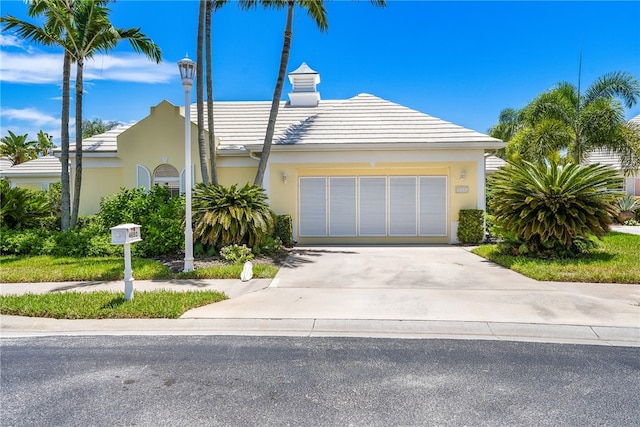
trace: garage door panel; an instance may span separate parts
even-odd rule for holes
[[[357,202],[356,177],[329,177],[329,236],[357,236],[357,217],[356,208]]]
[[[387,236],[387,177],[359,177],[359,189],[360,193],[359,202],[359,235],[364,236]]]
[[[300,202],[299,221],[300,237],[323,237],[327,236],[326,184],[326,178],[322,177],[304,177],[299,179],[299,198]]]
[[[447,235],[447,177],[437,176],[424,176],[420,178],[419,205],[419,232],[421,236],[443,236]]]
[[[417,223],[416,219],[417,203],[416,197],[417,193],[417,181],[416,177],[389,177],[389,236],[413,236],[417,235]]]

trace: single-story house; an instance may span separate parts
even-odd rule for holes
[[[485,153],[504,147],[505,142],[369,94],[361,94],[344,100],[321,100],[317,88],[321,76],[304,63],[288,75],[292,87],[288,101],[281,102],[268,166],[263,185],[268,195],[271,208],[278,214],[291,214],[294,224],[294,237],[300,244],[455,243],[459,209],[485,209]],[[149,115],[138,122],[83,140],[84,161],[81,214],[97,213],[101,197],[118,192],[120,188],[147,188],[155,184],[168,185],[178,193],[184,190],[184,109],[165,100],[152,108]],[[271,104],[270,100],[258,102],[214,102],[214,117],[219,181],[224,185],[252,183],[257,169]],[[196,183],[202,180],[198,159],[196,115],[196,105],[190,105],[192,166]]]

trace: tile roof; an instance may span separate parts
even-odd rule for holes
[[[488,173],[493,173],[497,172],[499,168],[505,165],[506,165],[506,161],[494,155],[490,155],[485,157],[485,171]]]
[[[13,166],[13,164],[11,160],[9,158],[5,157],[0,157],[0,172],[8,169]]]
[[[106,132],[83,139],[83,152],[117,152],[117,139],[119,135],[135,124],[136,123],[129,123],[131,124],[121,125]],[[70,144],[70,152],[75,152],[75,142]],[[58,153],[62,150],[58,147],[53,151]]]
[[[322,111],[317,111],[300,122],[276,133],[273,144],[285,145],[294,144],[364,144],[429,143],[446,145],[453,143],[480,143],[503,146],[503,142],[489,136],[451,123],[369,94],[360,94]]]
[[[61,164],[59,158],[49,155],[25,162],[11,167],[11,168],[0,171],[0,175],[9,177],[32,176],[52,176],[61,174]]]

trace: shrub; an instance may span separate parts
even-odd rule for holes
[[[0,233],[0,249],[2,254],[25,255],[44,255],[81,257],[122,255],[122,247],[111,245],[110,235],[100,232],[94,228],[87,227],[64,231],[39,229],[21,230],[7,230]]]
[[[220,254],[225,260],[233,264],[241,264],[254,258],[254,256],[251,250],[245,245],[240,246],[236,244],[231,244],[233,245],[226,246],[221,249]]]
[[[252,250],[254,254],[258,256],[262,255],[267,256],[274,256],[282,252],[283,248],[283,245],[279,237],[275,237],[267,236],[261,246],[254,246]]]
[[[261,187],[247,184],[239,189],[235,184],[228,188],[201,183],[196,185],[194,193],[194,238],[200,239],[203,243],[220,247],[232,244],[246,244],[250,247],[261,244],[273,229],[273,215],[268,206],[266,193]]]
[[[108,232],[108,228],[124,223],[135,223],[141,225],[142,241],[131,246],[133,255],[143,257],[150,257],[181,252],[184,246],[184,197],[172,197],[168,187],[155,185],[149,192],[143,189],[123,189],[117,194],[105,197],[101,201],[101,207],[98,217],[104,231]]]
[[[476,244],[483,240],[484,236],[484,211],[476,209],[462,209],[459,213],[459,221],[457,235],[459,241],[465,244]]]
[[[581,253],[583,245],[577,243],[579,239],[586,242],[592,234],[600,238],[607,232],[612,218],[616,212],[614,201],[616,196],[615,189],[621,187],[621,179],[613,169],[603,165],[582,166],[573,164],[559,165],[552,160],[536,165],[525,161],[517,164],[511,162],[495,174],[494,193],[492,204],[496,223],[507,233],[516,238],[511,247],[517,247],[518,252],[525,254],[544,257],[571,256]]]
[[[4,229],[26,229],[39,227],[44,219],[51,215],[51,207],[45,195],[40,191],[36,191],[17,187],[11,188],[9,182],[5,179],[0,179],[0,226]]]
[[[293,247],[293,232],[292,217],[288,213],[283,215],[278,215],[275,222],[274,237],[279,238],[283,246],[289,248]]]

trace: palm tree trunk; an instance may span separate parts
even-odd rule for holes
[[[284,35],[283,47],[281,56],[280,67],[272,102],[269,119],[259,164],[254,183],[254,185],[263,186],[264,175],[266,170],[271,149],[274,131],[278,112],[280,104],[280,100],[288,63],[292,36],[292,25],[294,6],[294,0],[288,0],[287,20]]]
[[[70,104],[70,80],[71,56],[69,52],[65,51],[64,56],[63,71],[62,94],[61,131],[61,190],[61,228],[63,231],[69,229],[70,223],[70,187],[69,164],[69,126]]]
[[[210,172],[211,184],[217,186],[219,183],[217,173],[217,150],[215,140],[214,124],[213,99],[212,66],[211,35],[211,25],[213,4],[213,0],[206,0],[206,7],[205,30],[206,61],[206,80],[207,102],[207,115],[209,135],[208,141],[210,160]]]
[[[77,58],[76,89],[75,93],[76,97],[75,104],[76,109],[75,114],[76,125],[75,164],[76,165],[75,172],[73,202],[71,214],[70,228],[75,228],[77,222],[79,210],[81,186],[83,166],[82,163],[83,158],[82,135],[82,113],[83,91],[83,58]]]
[[[207,168],[207,156],[204,133],[203,90],[203,45],[205,6],[206,4],[205,0],[200,0],[198,25],[196,71],[197,120],[199,157],[202,177],[204,183],[209,183]]]

